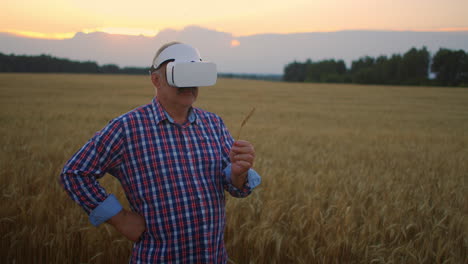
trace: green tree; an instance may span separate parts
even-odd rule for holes
[[[307,63],[302,63],[295,61],[294,62],[287,65],[284,69],[283,79],[284,81],[293,82],[304,82],[306,78],[306,75]]]
[[[104,73],[108,73],[113,74],[120,73],[120,69],[117,65],[113,64],[107,64],[100,67],[100,72]]]
[[[324,60],[313,63],[308,61],[307,65],[306,82],[328,82],[339,83],[344,82],[347,71],[346,66],[343,60],[336,61],[333,59],[329,60]]]
[[[428,79],[428,75],[430,59],[430,55],[425,46],[419,50],[413,47],[403,55],[401,62],[400,70],[401,76],[401,80],[403,84],[420,85],[426,83]]]
[[[461,85],[468,86],[468,55],[462,50],[455,51],[443,48],[442,48],[435,54],[431,67],[431,71],[436,74],[436,80],[437,84],[447,86],[457,86]]]
[[[377,78],[375,75],[375,70],[372,69],[375,67],[375,58],[373,58],[369,56],[366,56],[361,58],[356,61],[353,61],[351,67],[350,72],[352,76],[352,83],[370,84],[377,83]]]

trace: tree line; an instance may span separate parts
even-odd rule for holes
[[[31,56],[21,55],[7,55],[0,53],[0,72],[24,72],[47,73],[94,73],[117,74],[148,74],[150,68],[129,67],[121,68],[114,64],[108,64],[100,66],[95,62],[91,61],[80,62],[66,59],[53,57],[48,55]],[[282,81],[282,74],[248,74],[226,73],[219,73],[218,76],[222,78],[252,79],[257,80]]]
[[[21,55],[7,55],[0,53],[0,72],[23,72],[46,73],[94,73],[117,74],[148,74],[150,68],[128,67],[121,68],[114,64],[108,64],[100,66],[95,62],[91,61],[80,62],[66,59],[53,57],[48,55],[31,56]],[[218,73],[218,77],[225,78],[250,79],[255,80],[282,81],[282,74],[253,74],[231,73]]]
[[[352,62],[348,70],[344,61],[331,59],[314,62],[310,59],[302,63],[295,61],[285,66],[282,80],[293,82],[357,83],[364,84],[413,85],[468,86],[468,54],[463,50],[453,50],[441,48],[433,57],[424,46],[420,49],[412,48],[402,55],[396,54],[389,57],[385,56],[374,57],[366,56]],[[79,62],[47,55],[32,56],[11,54],[7,55],[0,53],[0,72],[28,72],[45,73],[49,72],[60,73],[94,73],[117,74],[148,74],[149,68],[143,67],[127,67],[121,68],[114,64],[106,64],[101,66],[92,61]],[[220,73],[220,77],[266,80],[277,80],[281,78],[277,75],[239,74]],[[431,71],[433,78],[428,78]]]
[[[238,73],[218,73],[218,77],[222,78],[241,79],[257,80],[274,81],[282,81],[282,77],[284,77],[280,74],[258,74]]]
[[[285,66],[283,77],[283,81],[298,82],[350,83],[367,84],[408,85],[430,85],[453,86],[468,86],[468,54],[463,50],[452,50],[444,48],[439,49],[432,58],[426,47],[419,49],[413,47],[402,55],[396,54],[389,57],[385,56],[380,56],[376,58],[368,56],[362,57],[352,62],[349,70],[343,60],[337,60],[331,59],[314,62],[309,59],[303,63],[295,61]],[[432,78],[429,77],[432,71]]]
[[[149,68],[127,67],[121,68],[114,64],[107,64],[100,66],[95,62],[91,61],[80,62],[61,58],[57,58],[49,55],[29,56],[25,55],[6,55],[0,52],[0,72],[23,72],[46,73],[94,73],[117,74],[148,74]]]

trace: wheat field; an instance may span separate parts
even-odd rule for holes
[[[254,167],[263,177],[262,184],[246,199],[227,198],[226,246],[231,263],[468,263],[468,89],[419,87],[404,87],[285,83],[226,79],[221,79],[215,87],[200,88],[197,106],[220,115],[234,135],[245,115],[255,106],[256,112],[242,129],[242,138],[255,144],[257,155]],[[91,226],[84,211],[69,198],[59,185],[58,176],[65,162],[97,131],[113,118],[151,100],[155,92],[147,76],[42,74],[0,74],[0,136],[1,140],[0,165],[0,203],[1,263],[128,263],[131,244],[106,223],[98,228]],[[127,207],[125,198],[117,180],[107,175],[100,182]]]

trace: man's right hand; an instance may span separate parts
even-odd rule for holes
[[[115,215],[106,222],[110,224],[115,227],[114,228],[128,239],[134,242],[137,242],[142,234],[146,230],[146,225],[144,217],[135,212],[124,209],[122,209],[119,213]]]

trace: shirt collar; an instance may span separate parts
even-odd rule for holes
[[[174,123],[174,121],[172,117],[166,112],[156,97],[154,97],[152,101],[153,110],[155,115],[155,120],[158,125],[161,121],[165,120],[168,120],[169,122]],[[194,122],[198,123],[198,117],[197,112],[195,108],[191,107],[189,111],[188,118],[189,123],[194,123]]]

